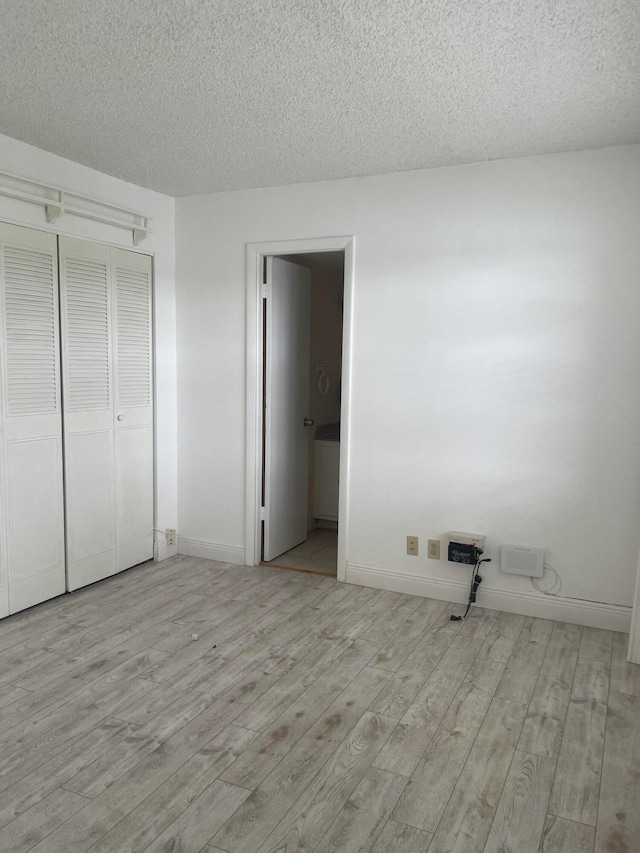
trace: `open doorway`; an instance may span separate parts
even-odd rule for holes
[[[337,527],[337,580],[344,581],[346,577],[346,547],[348,531],[348,498],[350,443],[350,392],[355,239],[351,236],[247,244],[247,291],[246,510],[245,564],[258,565],[266,555],[271,565],[281,564],[278,558],[304,543],[306,552],[316,551],[316,564],[331,555],[333,571]],[[341,364],[336,365],[336,347],[332,352],[311,352],[310,339],[306,367],[298,370],[296,382],[302,385],[300,377],[304,374],[308,397],[304,409],[285,419],[283,428],[272,428],[272,435],[285,436],[280,455],[287,460],[294,456],[306,471],[307,479],[304,494],[299,490],[294,502],[303,525],[299,541],[288,548],[274,545],[275,537],[270,535],[268,553],[263,553],[265,528],[270,509],[286,505],[286,488],[270,506],[265,494],[265,468],[277,458],[266,452],[265,435],[271,413],[280,410],[273,399],[265,408],[264,390],[268,382],[267,372],[269,359],[265,360],[265,343],[268,331],[264,313],[264,299],[269,297],[269,286],[264,282],[268,264],[281,264],[285,259],[289,269],[306,276],[310,286],[311,268],[316,267],[315,284],[320,286],[324,272],[334,279],[328,290],[336,297],[331,308],[334,324],[342,328]],[[338,476],[329,475],[334,495],[317,488],[317,478],[328,471],[327,464],[316,460],[316,453],[324,443],[333,449],[333,464]],[[303,451],[291,454],[291,425],[304,432]],[[289,318],[272,337],[275,341],[289,340],[291,333],[281,334],[280,329],[291,329]],[[324,493],[331,508],[322,510],[314,501]],[[283,562],[290,563],[304,556],[299,552],[288,555]],[[312,414],[312,388],[318,405]],[[301,426],[305,418],[315,421],[306,428]],[[296,355],[285,360],[292,364],[299,360]],[[307,566],[295,566],[307,571],[314,569]],[[323,320],[314,313],[314,323]],[[338,506],[336,522],[335,515],[336,497]],[[337,276],[342,278],[338,291]]]
[[[263,390],[264,404],[263,483],[262,487],[264,514],[261,540],[261,559],[267,565],[337,576],[340,444],[344,283],[344,251],[280,255],[266,260],[264,269],[266,289],[263,299]]]

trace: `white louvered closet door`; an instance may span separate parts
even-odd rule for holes
[[[65,475],[68,588],[73,590],[116,573],[116,526],[114,404],[112,343],[111,252],[109,247],[63,237],[59,239],[64,403]]]
[[[63,341],[63,365],[68,577],[71,591],[152,558],[154,509],[153,470],[152,328],[151,297],[152,291],[151,260],[147,256],[67,238],[60,238],[61,294]]]
[[[23,228],[0,224],[0,380],[0,616],[18,611],[65,592],[64,515],[59,345],[58,287],[55,236]]]
[[[153,557],[153,526],[154,512],[153,489],[153,433],[152,306],[152,278],[151,259],[143,255],[122,250],[111,249],[113,293],[113,338],[115,377],[116,511],[117,570],[123,570]]]

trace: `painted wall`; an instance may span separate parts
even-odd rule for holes
[[[0,171],[15,175],[139,212],[152,217],[152,234],[139,246],[139,250],[154,255],[155,304],[155,366],[157,470],[157,528],[178,527],[177,491],[176,378],[175,276],[175,233],[174,200],[167,196],[127,183],[5,136],[0,135]],[[17,224],[110,243],[128,249],[132,248],[132,232],[64,214],[54,225],[47,225],[44,208],[0,196],[0,219]],[[160,544],[159,557],[169,556],[174,550]],[[157,538],[163,543],[163,535]]]
[[[486,534],[488,552],[495,557],[500,543],[541,546],[562,577],[566,596],[631,605],[640,540],[640,231],[640,145],[363,178],[190,197],[176,201],[180,475],[179,480],[180,532],[184,538],[213,546],[209,553],[242,555],[244,530],[245,368],[245,242],[355,234],[356,239],[350,520],[347,559],[350,567],[380,568],[386,577],[422,577],[464,589],[468,570],[426,558],[426,539],[457,529]],[[502,575],[494,562],[485,572],[484,590],[504,590],[515,596],[537,596],[526,579]],[[405,556],[405,535],[421,536],[421,557]]]

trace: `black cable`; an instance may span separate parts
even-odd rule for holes
[[[464,615],[460,616],[454,615],[449,616],[451,621],[464,621],[469,612],[472,603],[475,603],[477,596],[477,590],[482,580],[478,573],[479,567],[482,563],[492,562],[490,558],[480,559],[483,552],[481,549],[477,549],[477,557],[472,574],[469,598],[467,606]]]

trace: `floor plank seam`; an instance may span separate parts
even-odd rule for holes
[[[607,688],[606,704],[607,712],[606,710],[605,728],[602,754],[600,764],[600,775],[598,791],[598,807],[596,811],[596,819],[594,837],[594,848],[596,839],[600,816],[600,805],[602,801],[602,793],[603,775],[605,752],[607,740],[607,730],[610,726],[610,716],[609,703],[611,691],[611,679],[613,663],[613,643],[612,641],[608,663],[608,670],[609,676]]]
[[[130,811],[123,815],[123,817],[112,825],[107,832],[102,834],[95,842],[92,841],[89,846],[82,849],[87,850],[99,842],[109,833],[117,829],[118,825],[127,820],[136,810],[140,808],[151,798],[155,795],[159,788],[184,767],[192,758],[187,758],[181,765],[175,768],[172,774],[150,791],[148,795],[144,798]],[[155,835],[143,849],[150,847],[163,833],[167,827],[164,827]],[[178,821],[183,814],[190,808],[191,802],[170,822],[169,826]],[[222,771],[214,777],[208,780],[205,787],[210,787],[214,782],[218,781],[219,777],[224,771]],[[220,733],[213,736],[201,749],[205,749]],[[234,787],[242,787],[237,785]]]
[[[322,772],[324,769],[347,741],[358,723],[360,718],[353,723],[342,738],[335,744],[335,748],[328,753],[324,760],[320,762],[306,784],[301,789],[296,791],[296,795],[289,808],[293,808],[295,804],[305,793]],[[259,790],[261,784],[270,776],[276,772],[277,768],[286,758],[289,753],[284,753],[271,769],[267,777],[260,782],[254,790]],[[343,687],[339,695],[343,695],[349,688],[360,674],[366,668],[366,664],[363,664],[355,675]],[[232,820],[233,816],[232,814],[219,830],[224,830],[225,826]],[[350,797],[357,786],[357,781],[349,793]],[[282,818],[283,820],[289,810],[288,808]],[[210,838],[209,843],[213,843],[213,838]],[[237,811],[243,806],[239,806]],[[325,708],[324,713],[328,710]],[[276,826],[273,831],[278,828]]]
[[[595,829],[596,823],[591,824],[583,821],[577,821],[573,819],[565,817],[557,812],[550,808],[549,808],[547,813],[565,821],[569,821],[569,822],[584,826],[587,826]]]
[[[467,765],[469,758],[491,707],[491,702],[490,702],[485,713],[482,717],[480,724],[473,739],[469,750],[460,771],[457,775],[454,783],[443,807],[438,821],[433,832],[433,838],[435,839],[443,819],[456,789],[459,781]],[[431,739],[432,740],[436,737],[437,731]],[[426,748],[422,755],[425,756]],[[451,702],[447,709],[451,706]],[[432,845],[430,845],[429,850]]]
[[[553,778],[551,785],[549,803],[551,802],[556,782],[558,767],[558,760],[559,758],[568,714],[571,703],[571,696],[572,696],[575,683],[580,644],[578,644],[578,653],[576,656],[576,664],[574,667],[571,682],[571,686],[569,690],[569,698],[567,702],[562,721],[560,744],[555,759],[556,763]],[[548,803],[547,810],[547,814],[552,814]],[[582,639],[582,631],[580,640]],[[541,667],[544,665],[544,660]],[[531,701],[533,701],[533,696]]]

